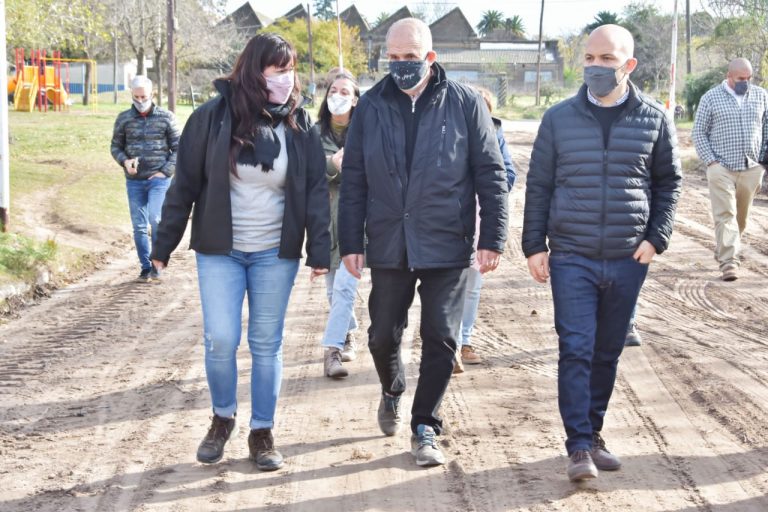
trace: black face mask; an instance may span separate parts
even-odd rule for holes
[[[425,59],[418,61],[390,61],[389,66],[390,74],[398,87],[404,91],[412,89],[418,85],[425,76],[429,69],[429,64]]]
[[[618,87],[619,81],[616,76],[618,71],[623,65],[617,68],[602,66],[592,65],[584,67],[584,81],[588,87],[591,93],[599,98],[607,96]]]
[[[746,94],[749,87],[749,82],[745,80],[743,81],[735,81],[734,86],[734,91],[737,95],[742,96]]]

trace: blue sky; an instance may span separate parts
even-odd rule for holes
[[[545,0],[544,35],[557,36],[578,30],[591,21],[597,12],[604,10],[619,12],[632,0]],[[529,36],[538,33],[540,6],[540,0],[446,0],[427,0],[421,3],[428,6],[436,4],[444,5],[447,11],[457,6],[461,8],[470,23],[474,26],[480,21],[483,12],[489,10],[500,10],[507,18],[517,14],[522,17],[526,31]],[[371,21],[375,20],[381,12],[391,13],[405,5],[414,10],[420,3],[402,0],[359,0],[354,2],[360,12]],[[281,0],[270,2],[256,0],[252,2],[260,12],[274,18],[280,16],[303,1],[301,0]],[[665,12],[672,12],[674,0],[646,0],[646,3],[654,4]],[[228,0],[228,13],[243,4],[245,0]],[[352,0],[339,0],[339,9],[343,10],[352,4]],[[685,0],[678,0],[678,9],[684,13]],[[699,2],[691,2],[693,8],[699,8]],[[309,1],[314,5],[314,0],[303,0],[304,5]]]

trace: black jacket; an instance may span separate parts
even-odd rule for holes
[[[667,248],[672,233],[675,210],[682,183],[682,177],[674,125],[656,101],[639,94],[631,83],[625,110],[613,124],[605,147],[601,125],[589,109],[585,85],[577,95],[550,108],[544,115],[533,148],[527,180],[522,247],[526,257],[547,250],[547,237],[550,250],[572,252],[593,259],[612,259],[631,256],[642,241],[647,239],[660,254]]]
[[[153,105],[150,113],[146,116],[142,116],[134,106],[118,115],[114,125],[111,146],[111,153],[116,162],[122,167],[125,160],[138,157],[139,163],[137,174],[131,175],[124,171],[126,178],[139,180],[146,179],[158,172],[162,172],[168,177],[172,176],[176,167],[177,150],[179,142],[179,130],[175,116],[172,112]]]
[[[219,80],[214,84],[221,95],[205,103],[191,115],[181,135],[176,174],[166,196],[152,258],[166,262],[182,238],[190,212],[194,204],[190,249],[206,254],[227,254],[232,250],[233,242],[230,193],[230,166],[229,151],[232,138],[232,117],[228,102],[230,87],[227,81]],[[308,114],[302,109],[296,109],[296,118],[301,131],[295,132],[286,126],[286,142],[288,146],[288,168],[285,189],[285,207],[278,257],[288,259],[301,258],[305,229],[307,232],[307,266],[329,269],[330,259],[330,239],[328,231],[330,220],[327,183],[325,176],[326,162],[318,130],[313,128]]]
[[[469,266],[472,256],[476,209],[475,195],[479,197],[481,222],[478,248],[502,252],[506,238],[507,214],[506,200],[507,190],[505,170],[489,112],[480,96],[470,88],[446,78],[441,67],[434,63],[432,70],[439,75],[432,97],[422,113],[416,133],[415,148],[410,173],[406,169],[406,145],[402,115],[395,101],[387,97],[387,87],[395,88],[394,80],[387,76],[361,97],[348,130],[344,156],[339,211],[339,240],[342,255],[364,253],[364,239],[367,234],[367,264],[373,268],[456,268]]]

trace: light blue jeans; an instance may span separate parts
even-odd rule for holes
[[[344,343],[347,333],[358,329],[358,322],[354,313],[354,304],[359,280],[350,274],[342,262],[337,270],[333,270],[326,274],[326,289],[330,306],[330,310],[325,331],[322,342],[322,347],[335,347],[343,350]]]
[[[126,184],[129,208],[133,229],[134,242],[142,270],[149,270],[151,266],[150,255],[152,246],[156,239],[157,230],[161,217],[161,211],[166,193],[171,183],[171,178],[154,178],[147,180],[132,180],[126,179]]]
[[[272,428],[282,374],[282,342],[285,316],[289,298],[299,266],[299,260],[277,258],[278,248],[248,253],[234,250],[229,255],[213,255],[196,253],[198,276],[204,323],[205,366],[214,414],[223,417],[232,417],[237,409],[237,365],[236,354],[241,338],[243,300],[248,295],[248,343],[252,358],[251,381],[251,429]]]
[[[469,267],[467,275],[467,282],[463,310],[461,329],[461,346],[467,346],[471,345],[471,336],[478,312],[480,296],[483,281],[481,272],[476,269]]]

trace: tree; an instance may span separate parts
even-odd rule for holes
[[[314,11],[314,15],[319,18],[323,20],[328,20],[335,19],[336,15],[336,12],[334,0],[315,0],[314,3],[315,8]]]
[[[522,19],[519,15],[515,15],[510,18],[506,18],[503,23],[504,30],[512,36],[516,38],[523,39],[525,38],[525,31],[524,24]]]
[[[503,14],[499,11],[494,10],[490,10],[484,12],[480,21],[476,27],[480,36],[485,36],[497,29],[502,28],[504,24],[503,20],[504,20]]]
[[[313,55],[316,71],[325,72],[338,65],[337,24],[335,20],[312,20]],[[279,34],[291,42],[295,47],[299,61],[298,70],[304,74],[309,74],[308,41],[306,19],[297,19],[292,22],[283,19],[270,26],[269,31]],[[354,74],[363,73],[367,67],[365,49],[359,37],[358,29],[342,23],[342,48],[345,68]]]
[[[670,56],[672,15],[662,15],[653,4],[633,3],[628,6],[624,12],[622,25],[632,33],[635,41],[635,55],[639,63],[632,75],[632,79],[641,89],[655,93],[659,93],[665,84],[668,77]]]
[[[584,32],[589,33],[599,26],[608,24],[621,25],[621,20],[617,14],[609,11],[599,11],[595,17],[593,22],[585,26]]]
[[[743,57],[749,59],[753,66],[754,75],[760,80],[767,78],[766,67],[768,63],[768,0],[709,0],[708,3],[714,14],[715,27],[712,35],[705,42],[705,48],[709,48],[719,56],[720,62],[726,62],[736,57]]]
[[[381,12],[374,21],[372,28],[375,28],[379,26],[388,20],[390,16],[390,14],[386,12]]]

